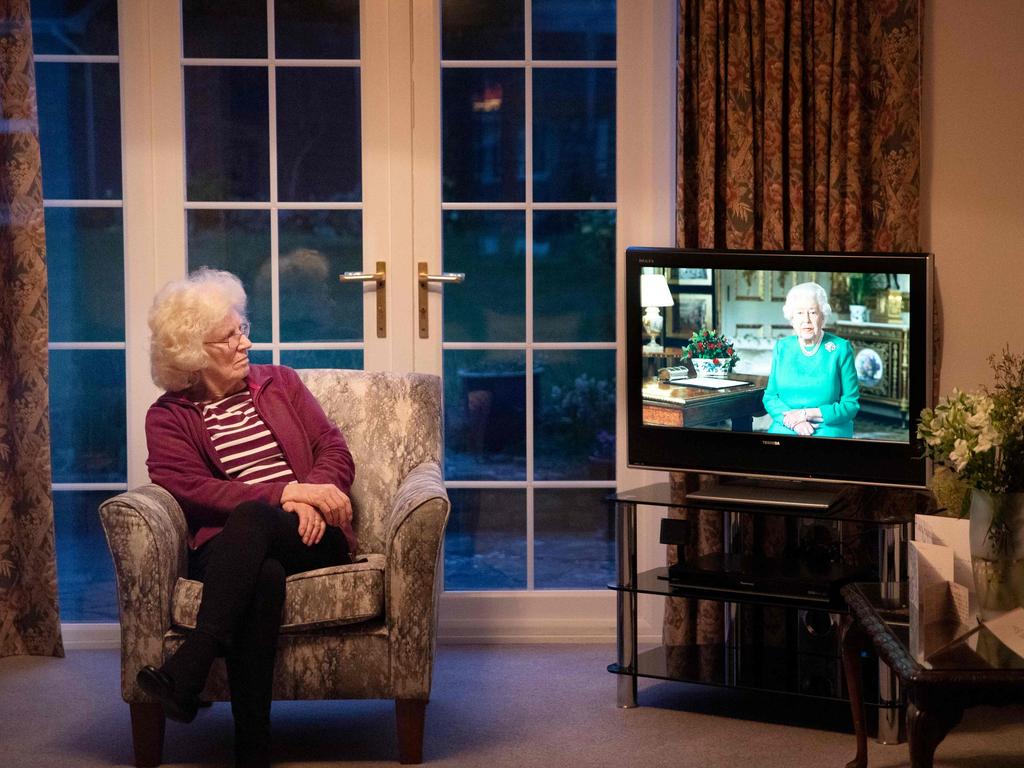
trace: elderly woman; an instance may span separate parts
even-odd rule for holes
[[[235,724],[236,764],[248,766],[269,764],[271,683],[287,575],[348,562],[355,543],[349,492],[354,475],[353,461],[342,434],[326,417],[319,404],[290,368],[249,364],[249,324],[245,317],[246,295],[238,278],[226,272],[202,269],[161,289],[150,312],[152,377],[165,392],[149,409],[146,420],[149,477],[178,499],[189,525],[189,576],[205,583],[195,628],[162,667],[145,666],[136,677],[141,688],[160,702],[169,718],[188,723],[194,718],[212,661],[220,654],[226,658]]]
[[[859,387],[855,369],[852,345],[846,340],[823,331],[832,311],[826,292],[818,283],[808,282],[795,285],[787,295],[783,313],[794,329],[794,335],[781,339],[775,344],[770,375],[763,401],[766,411],[772,418],[770,433],[806,436],[853,437],[853,421],[859,410]]]

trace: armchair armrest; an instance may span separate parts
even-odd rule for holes
[[[171,625],[171,604],[175,582],[187,569],[187,528],[183,512],[174,498],[160,486],[147,484],[109,499],[100,505],[100,517],[115,566],[121,631],[122,661],[122,695],[125,701],[146,701],[135,683],[135,673],[145,664],[161,665],[163,637]]]
[[[451,505],[437,463],[423,463],[414,468],[400,485],[395,495],[388,521],[386,540],[385,604],[387,625],[391,640],[393,695],[397,698],[427,699],[429,695],[436,631],[437,577],[442,541]]]

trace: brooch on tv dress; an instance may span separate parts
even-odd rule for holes
[[[825,349],[830,352],[834,352],[835,351],[837,347],[835,343],[830,341],[830,342],[826,343],[825,345]]]

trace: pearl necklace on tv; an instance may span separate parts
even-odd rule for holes
[[[814,344],[809,347],[805,347],[802,339],[798,339],[798,344],[801,352],[806,356],[810,357],[815,355],[822,342],[824,334],[820,333]]]

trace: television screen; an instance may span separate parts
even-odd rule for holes
[[[626,268],[628,445],[630,465],[753,476],[872,483],[917,487],[926,483],[928,468],[915,434],[917,414],[929,401],[931,378],[931,260],[929,254],[870,254],[800,253],[630,248]]]

